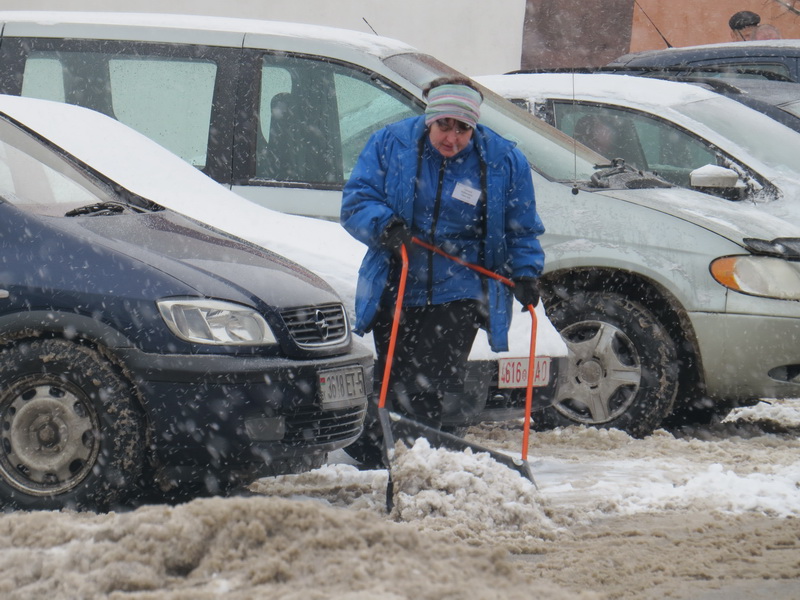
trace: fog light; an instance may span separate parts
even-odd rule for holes
[[[787,365],[779,367],[773,369],[768,372],[768,376],[773,379],[783,382],[794,383],[800,383],[800,365]]]

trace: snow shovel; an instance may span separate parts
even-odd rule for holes
[[[525,410],[522,456],[521,460],[508,455],[465,440],[457,436],[444,432],[392,411],[386,407],[390,376],[401,315],[408,270],[408,254],[404,244],[401,248],[401,271],[397,297],[378,404],[378,414],[383,437],[382,457],[388,473],[387,491],[386,495],[387,511],[391,512],[393,505],[393,484],[391,462],[394,452],[395,440],[400,439],[409,445],[417,438],[424,437],[435,447],[442,447],[462,451],[468,448],[475,452],[485,452],[498,462],[516,471],[536,485],[527,460],[527,453],[530,425],[537,325],[534,308],[531,304],[527,307],[532,317],[532,327]],[[513,288],[513,282],[480,266],[471,264],[447,253],[416,238],[411,238],[413,242],[483,274],[499,280]]]

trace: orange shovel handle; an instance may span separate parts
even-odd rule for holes
[[[408,255],[405,245],[401,245],[401,272],[390,337],[379,398],[379,408],[384,408],[388,393],[390,376],[401,315],[408,271]]]
[[[401,248],[401,272],[390,338],[379,399],[379,408],[384,408],[388,393],[390,376],[401,315],[408,271],[408,254],[404,244]],[[527,309],[531,316],[532,322],[527,379],[525,409],[521,458],[527,461],[533,394],[533,386],[535,365],[537,328],[537,319],[533,305],[527,305]],[[412,242],[420,246],[484,275],[499,281],[510,287],[514,287],[513,281],[483,267],[467,262],[413,236]]]

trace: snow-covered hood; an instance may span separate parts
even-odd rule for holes
[[[196,202],[197,196],[208,196],[221,201],[231,193],[167,150],[132,129],[100,113],[60,103],[15,96],[0,95],[0,112],[30,128],[50,142],[133,193],[173,209],[178,205],[189,205]],[[93,131],[96,135],[86,136],[85,131]]]
[[[779,237],[800,237],[800,226],[797,221],[790,221],[765,211],[764,206],[772,203],[756,205],[750,202],[735,202],[702,193],[675,187],[640,190],[609,190],[596,193],[616,198],[676,217],[713,232],[739,245],[747,237],[770,240]],[[777,206],[785,206],[779,201],[774,201]]]

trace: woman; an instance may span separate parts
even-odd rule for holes
[[[411,242],[413,236],[464,260],[487,268],[514,280],[513,293],[524,306],[539,303],[537,279],[542,272],[544,256],[538,237],[545,230],[536,212],[530,165],[515,145],[479,123],[482,95],[467,78],[446,78],[433,81],[424,92],[428,102],[425,114],[389,125],[374,134],[365,147],[344,189],[341,221],[346,230],[369,247],[360,270],[356,298],[356,334],[373,331],[377,353],[376,378],[382,378],[400,272],[400,247],[405,246],[409,256],[408,278],[391,377],[394,409],[434,426],[441,426],[443,394],[462,392],[468,356],[478,327],[487,328],[493,351],[506,351],[512,306],[512,292],[506,286]]]

